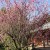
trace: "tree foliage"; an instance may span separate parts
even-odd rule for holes
[[[19,48],[24,48],[28,46],[29,43],[29,41],[32,41],[28,39],[30,39],[33,38],[33,34],[30,31],[32,30],[34,31],[34,29],[41,27],[44,23],[48,22],[46,20],[48,18],[48,13],[47,12],[48,11],[47,8],[48,8],[47,2],[45,4],[40,4],[42,2],[38,0],[38,1],[37,0],[30,0],[28,1],[28,4],[26,0],[21,0],[21,2],[19,3],[16,2],[16,0],[13,0],[14,2],[13,4],[10,2],[10,0],[1,0],[2,2],[5,1],[6,2],[6,7],[4,7],[1,9],[1,11],[0,11],[0,33],[4,35],[4,34],[8,34],[8,36],[10,36],[12,39],[16,47],[16,50],[18,50]],[[35,11],[38,11],[38,13],[36,12],[35,15],[34,14]],[[33,17],[33,20],[30,18]],[[39,6],[38,4],[40,4]],[[36,13],[38,14],[36,15]],[[32,20],[30,21],[30,19]],[[30,16],[33,15],[33,16]],[[42,9],[42,8],[44,8]],[[43,10],[43,9],[45,9]],[[32,13],[32,12],[34,12]],[[44,2],[44,1],[43,1]],[[12,6],[13,5],[13,6]],[[50,17],[49,18],[50,18]]]

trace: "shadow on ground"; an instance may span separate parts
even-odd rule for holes
[[[50,47],[41,48],[43,47],[39,48],[34,48],[31,50],[50,50]]]

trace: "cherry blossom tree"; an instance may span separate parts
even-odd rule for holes
[[[1,17],[0,18],[1,18],[1,21],[0,22],[1,22],[1,27],[4,33],[8,34],[12,39],[13,40],[16,47],[16,50],[18,49],[21,49],[23,47],[25,48],[25,47],[28,47],[29,37],[31,39],[33,34],[30,33],[31,30],[33,29],[33,30],[42,26],[45,22],[48,22],[46,20],[49,17],[47,16],[48,14],[47,14],[47,7],[48,7],[48,4],[46,3],[45,4],[37,5],[37,4],[40,4],[41,1],[40,1],[39,0],[37,1],[37,0],[30,0],[27,2],[26,0],[20,0],[20,3],[15,0],[13,0],[14,2],[13,4],[10,2],[10,0],[1,0],[2,3],[4,1],[6,2],[6,7],[1,9],[1,14],[0,15]],[[38,11],[38,14],[36,15],[37,12],[35,14],[35,16],[34,15],[32,16],[30,14],[34,14],[35,11]],[[31,20],[31,22],[30,22],[31,17],[33,17],[33,20]],[[44,11],[42,11],[44,9]],[[32,11],[33,13],[31,13]],[[42,8],[44,8],[42,9]],[[33,22],[31,23],[31,22]],[[44,2],[44,1],[43,1]]]

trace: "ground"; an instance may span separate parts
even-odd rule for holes
[[[48,46],[45,41],[45,47],[44,49],[43,45],[39,45],[34,48],[33,50],[46,50],[50,50],[50,41]],[[36,48],[37,49],[35,49],[35,48]]]

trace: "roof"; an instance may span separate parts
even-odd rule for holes
[[[46,23],[42,26],[43,31],[45,29],[49,29],[50,27],[50,22]]]
[[[45,23],[44,25],[41,25],[43,26],[35,29],[34,30],[33,32],[35,32],[39,30],[50,29],[50,22],[47,22],[49,23]]]

